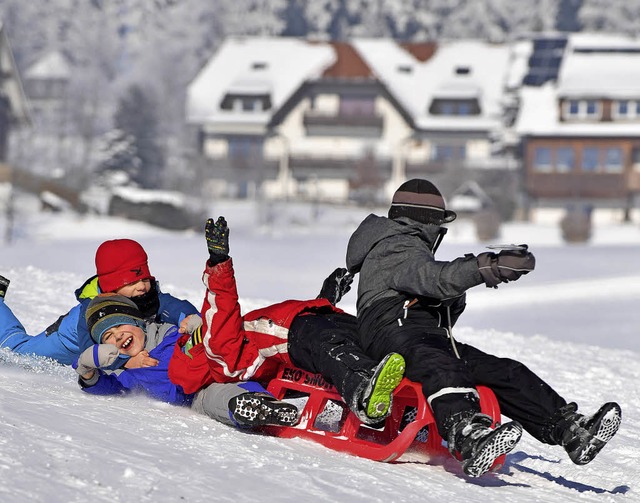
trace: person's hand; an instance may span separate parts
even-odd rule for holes
[[[178,331],[179,333],[183,333],[193,334],[196,330],[202,326],[202,318],[196,314],[192,314],[183,319],[180,323]]]
[[[320,293],[317,298],[326,298],[331,304],[336,305],[350,289],[354,278],[345,268],[336,268],[324,281]]]
[[[127,370],[128,369],[147,367],[153,367],[158,365],[158,360],[154,358],[149,356],[149,351],[143,350],[135,356],[129,358],[124,366]]]
[[[205,225],[205,236],[210,257],[210,263],[213,265],[223,262],[229,258],[229,230],[225,217],[221,216],[215,221],[211,218],[208,219]]]
[[[120,354],[118,348],[112,344],[96,344],[83,351],[76,362],[72,365],[76,372],[85,379],[89,379],[94,375],[96,368],[107,367],[114,363]]]
[[[480,274],[487,287],[492,287],[496,288],[499,283],[506,283],[519,279],[522,275],[527,274],[535,269],[535,256],[525,248],[521,250],[503,250],[496,254],[492,252],[485,252],[478,255],[477,260]]]

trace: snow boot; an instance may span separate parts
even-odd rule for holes
[[[386,417],[390,414],[392,403],[393,393],[403,378],[406,365],[404,359],[400,354],[394,353],[390,353],[384,357],[373,372],[373,376],[366,382],[359,400],[359,416],[362,417],[362,412],[368,419],[378,422]],[[371,421],[364,421],[368,423]]]
[[[603,405],[596,413],[589,417],[577,413],[577,404],[570,403],[563,407],[556,413],[559,417],[556,422],[552,437],[555,442],[564,447],[572,462],[578,465],[584,465],[592,461],[609,440],[615,435],[621,423],[621,407],[616,403],[610,402]]]
[[[406,407],[399,425],[398,431],[401,432],[411,423],[415,421],[417,417],[417,407]],[[429,433],[429,425],[426,425],[418,431],[414,440],[421,443],[425,443],[428,441]]]
[[[494,420],[489,415],[478,413],[460,420],[451,427],[448,436],[448,444],[450,452],[461,460],[464,473],[471,477],[478,477],[489,471],[496,459],[512,450],[520,439],[523,431],[522,426],[517,422],[511,422],[496,426],[495,430],[490,428]]]
[[[0,299],[4,298],[10,282],[10,280],[2,276],[0,276]]]
[[[233,419],[238,425],[247,427],[271,425],[282,426],[292,426],[297,423],[299,413],[297,407],[292,404],[278,400],[268,393],[256,392],[249,392],[238,395],[229,401],[229,409]]]

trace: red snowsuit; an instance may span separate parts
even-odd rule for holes
[[[203,274],[203,282],[207,289],[201,313],[203,320],[203,344],[190,349],[192,358],[182,352],[181,347],[188,341],[189,335],[183,336],[178,343],[169,367],[169,376],[174,383],[181,385],[187,394],[213,382],[233,382],[251,380],[265,382],[275,377],[281,364],[292,365],[288,355],[288,334],[290,326],[295,317],[306,312],[342,313],[326,299],[304,300],[289,300],[241,315],[232,261],[230,259],[214,266],[207,265]]]

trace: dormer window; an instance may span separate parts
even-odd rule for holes
[[[613,102],[612,109],[612,115],[614,119],[619,119],[623,120],[628,119],[636,119],[640,118],[640,101],[636,100],[617,100]]]
[[[262,112],[270,109],[272,105],[270,95],[266,94],[251,94],[227,93],[224,97],[220,105],[220,109],[228,111],[241,111],[246,113],[251,112]]]
[[[563,107],[563,114],[565,119],[573,120],[578,119],[600,119],[602,114],[602,109],[600,101],[592,99],[579,100],[571,99],[565,101]]]
[[[450,116],[465,116],[480,115],[480,107],[477,99],[434,99],[429,109],[429,113],[433,115]]]

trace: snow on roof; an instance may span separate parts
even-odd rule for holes
[[[269,81],[257,81],[239,80],[232,83],[227,91],[234,93],[240,94],[255,95],[270,94],[273,87]]]
[[[603,34],[582,34],[571,37],[562,64],[558,80],[558,93],[560,97],[583,97],[636,98],[640,96],[640,43],[637,39],[621,36],[611,36]]]
[[[334,62],[335,58],[334,52],[328,44],[316,44],[293,38],[244,37],[234,37],[226,40],[217,52],[204,67],[187,88],[187,121],[193,123],[245,122],[266,125],[273,115],[285,102],[306,80],[318,78],[326,68]],[[227,93],[256,95],[269,94],[271,102],[271,109],[261,112],[245,112],[221,109],[222,100]]]
[[[597,137],[640,136],[640,132],[635,122],[560,122],[558,98],[640,98],[640,41],[631,37],[584,33],[572,35],[562,61],[557,83],[550,82],[540,87],[523,87],[520,92],[520,109],[515,128],[518,133],[524,135],[591,136]]]
[[[507,70],[507,74],[505,80],[506,89],[516,89],[520,87],[524,77],[528,71],[528,61],[533,51],[533,45],[531,40],[520,40],[513,43],[511,48],[509,57],[510,61]]]
[[[520,107],[515,126],[516,131],[520,134],[542,133],[558,125],[558,114],[556,102],[556,94],[554,85],[550,82],[540,87],[532,87],[524,86],[520,91]]]
[[[434,89],[433,98],[444,99],[448,98],[463,99],[480,99],[482,95],[482,90],[479,86],[472,83],[462,82],[453,82],[449,84],[448,83],[435,90]]]
[[[61,52],[57,51],[53,51],[48,53],[33,64],[25,71],[25,78],[32,79],[69,79],[71,75],[71,69],[67,60]]]
[[[156,202],[169,204],[178,207],[184,206],[185,200],[184,194],[174,191],[152,190],[145,190],[133,187],[118,187],[113,190],[114,195],[117,195],[129,201],[144,203],[151,203]]]
[[[510,53],[509,47],[475,40],[443,42],[439,44],[435,54],[424,62],[420,62],[391,39],[361,39],[353,42],[369,65],[379,78],[413,118],[419,129],[449,129],[480,130],[498,127],[501,121],[501,101],[506,80]],[[481,113],[476,116],[441,117],[428,114],[433,96],[463,99],[476,96],[479,100]]]
[[[521,135],[587,136],[600,137],[640,136],[640,130],[635,122],[560,122],[556,90],[552,82],[540,87],[523,87],[521,91],[521,108],[515,126],[517,133]]]

